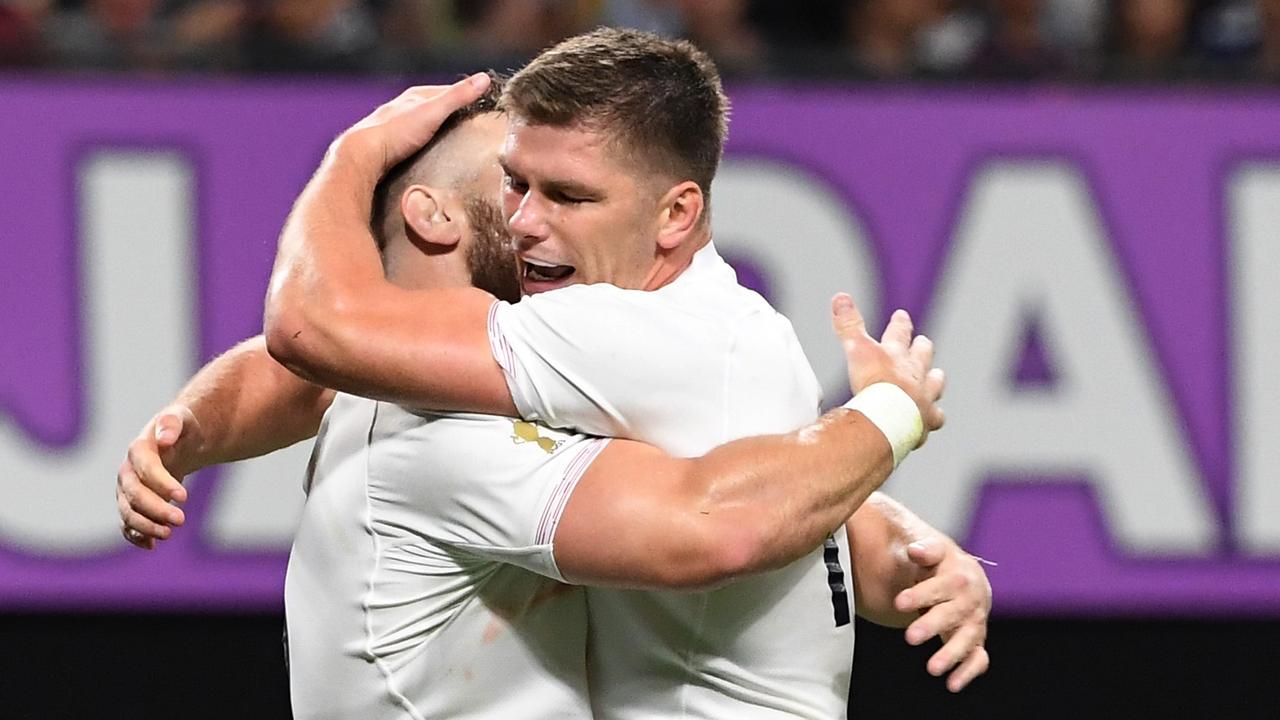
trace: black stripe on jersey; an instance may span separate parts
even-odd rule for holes
[[[824,543],[824,559],[828,573],[828,583],[832,596],[835,626],[839,628],[852,622],[848,595],[844,580],[844,574],[840,562],[839,548],[833,536],[829,536]]]

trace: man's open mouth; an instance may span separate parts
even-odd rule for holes
[[[547,283],[556,282],[566,279],[575,272],[574,266],[551,264],[526,258],[523,259],[524,267],[524,280],[539,283]]]

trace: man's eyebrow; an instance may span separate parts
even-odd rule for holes
[[[588,185],[572,180],[544,180],[539,183],[544,192],[581,197],[593,198],[600,195],[600,191]],[[518,173],[512,170],[505,156],[499,154],[498,163],[504,173],[509,177],[517,177]]]
[[[572,180],[550,180],[542,183],[544,187],[544,191],[548,193],[556,193],[579,197],[594,197],[599,195],[599,190]]]

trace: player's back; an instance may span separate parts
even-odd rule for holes
[[[817,417],[821,391],[790,324],[755,293],[741,287],[712,248],[705,248],[687,272],[664,289],[646,293],[596,285],[554,291],[496,310],[491,326],[495,356],[506,370],[516,404],[526,416],[648,442],[678,456],[699,455],[726,441],[748,436],[792,431]],[[851,581],[847,537],[840,527],[831,544],[786,567],[707,592],[657,592],[587,588],[593,709],[602,718],[833,718],[845,715],[853,651],[852,596],[839,583]],[[596,367],[583,367],[583,354],[598,358]]]
[[[579,439],[543,430],[531,445],[513,434],[513,422],[502,417],[415,414],[393,405],[339,394],[326,416],[309,472],[307,501],[289,564],[286,594],[292,700],[297,718],[588,718],[585,678],[585,608],[581,590],[565,586],[526,568],[543,568],[549,552],[519,539],[534,532],[523,519],[533,498],[518,496],[531,474],[548,487],[581,449]],[[512,502],[521,504],[519,513],[510,512]]]

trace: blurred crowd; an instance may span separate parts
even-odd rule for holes
[[[0,0],[0,66],[86,71],[301,73],[382,73],[463,72],[484,67],[511,69],[562,37],[601,25],[629,26],[693,40],[714,55],[727,75],[877,79],[1074,80],[1078,79],[1270,81],[1280,79],[1280,0]]]

